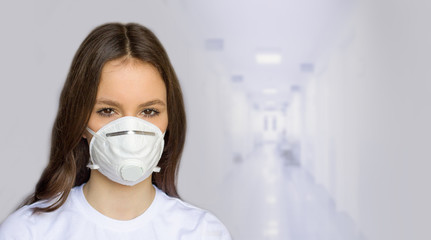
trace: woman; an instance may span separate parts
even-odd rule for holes
[[[226,229],[212,214],[183,202],[179,198],[175,183],[179,162],[185,139],[186,121],[181,90],[177,78],[164,49],[154,34],[143,26],[132,23],[128,24],[110,23],[98,27],[91,32],[80,46],[74,58],[61,95],[59,109],[53,129],[49,163],[36,186],[35,191],[18,210],[9,216],[0,227],[0,240],[13,239],[220,239],[231,239]]]

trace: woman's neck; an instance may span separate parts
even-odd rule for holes
[[[139,183],[133,186],[127,186],[119,184],[110,180],[106,177],[96,170],[92,170],[90,179],[84,186],[83,190],[85,197],[90,205],[105,216],[119,220],[130,220],[144,213],[151,204],[155,196],[155,190],[152,184],[150,177]]]

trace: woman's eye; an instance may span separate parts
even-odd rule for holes
[[[146,117],[153,117],[158,115],[160,113],[157,110],[153,109],[146,109],[142,111],[142,114]]]
[[[114,114],[116,112],[113,109],[109,108],[106,108],[102,109],[96,112],[100,115],[106,117],[108,117]]]

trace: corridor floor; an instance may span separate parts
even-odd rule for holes
[[[316,184],[311,176],[302,168],[298,165],[289,164],[286,158],[283,158],[275,143],[269,143],[258,146],[248,159],[244,159],[237,163],[237,167],[226,179],[226,200],[230,217],[226,223],[229,227],[234,240],[260,240],[265,239],[278,240],[363,240],[350,217],[345,214],[336,212],[334,203],[324,188]]]

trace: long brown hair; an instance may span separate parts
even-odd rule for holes
[[[125,57],[131,57],[150,63],[156,67],[165,83],[167,94],[168,117],[169,121],[165,136],[165,146],[159,165],[162,171],[153,174],[152,183],[169,195],[175,197],[179,197],[176,188],[176,178],[181,155],[185,141],[186,127],[186,120],[182,92],[176,75],[166,52],[158,39],[147,27],[134,23],[125,24],[117,23],[108,23],[94,29],[81,44],[73,59],[65,84],[61,93],[58,112],[52,131],[51,148],[49,162],[36,186],[35,191],[22,205],[27,205],[42,200],[49,200],[56,199],[55,203],[43,208],[35,208],[33,212],[49,212],[57,209],[64,204],[72,188],[87,182],[90,176],[90,171],[86,166],[89,160],[88,142],[82,136],[90,117],[95,102],[102,69],[106,62]]]

